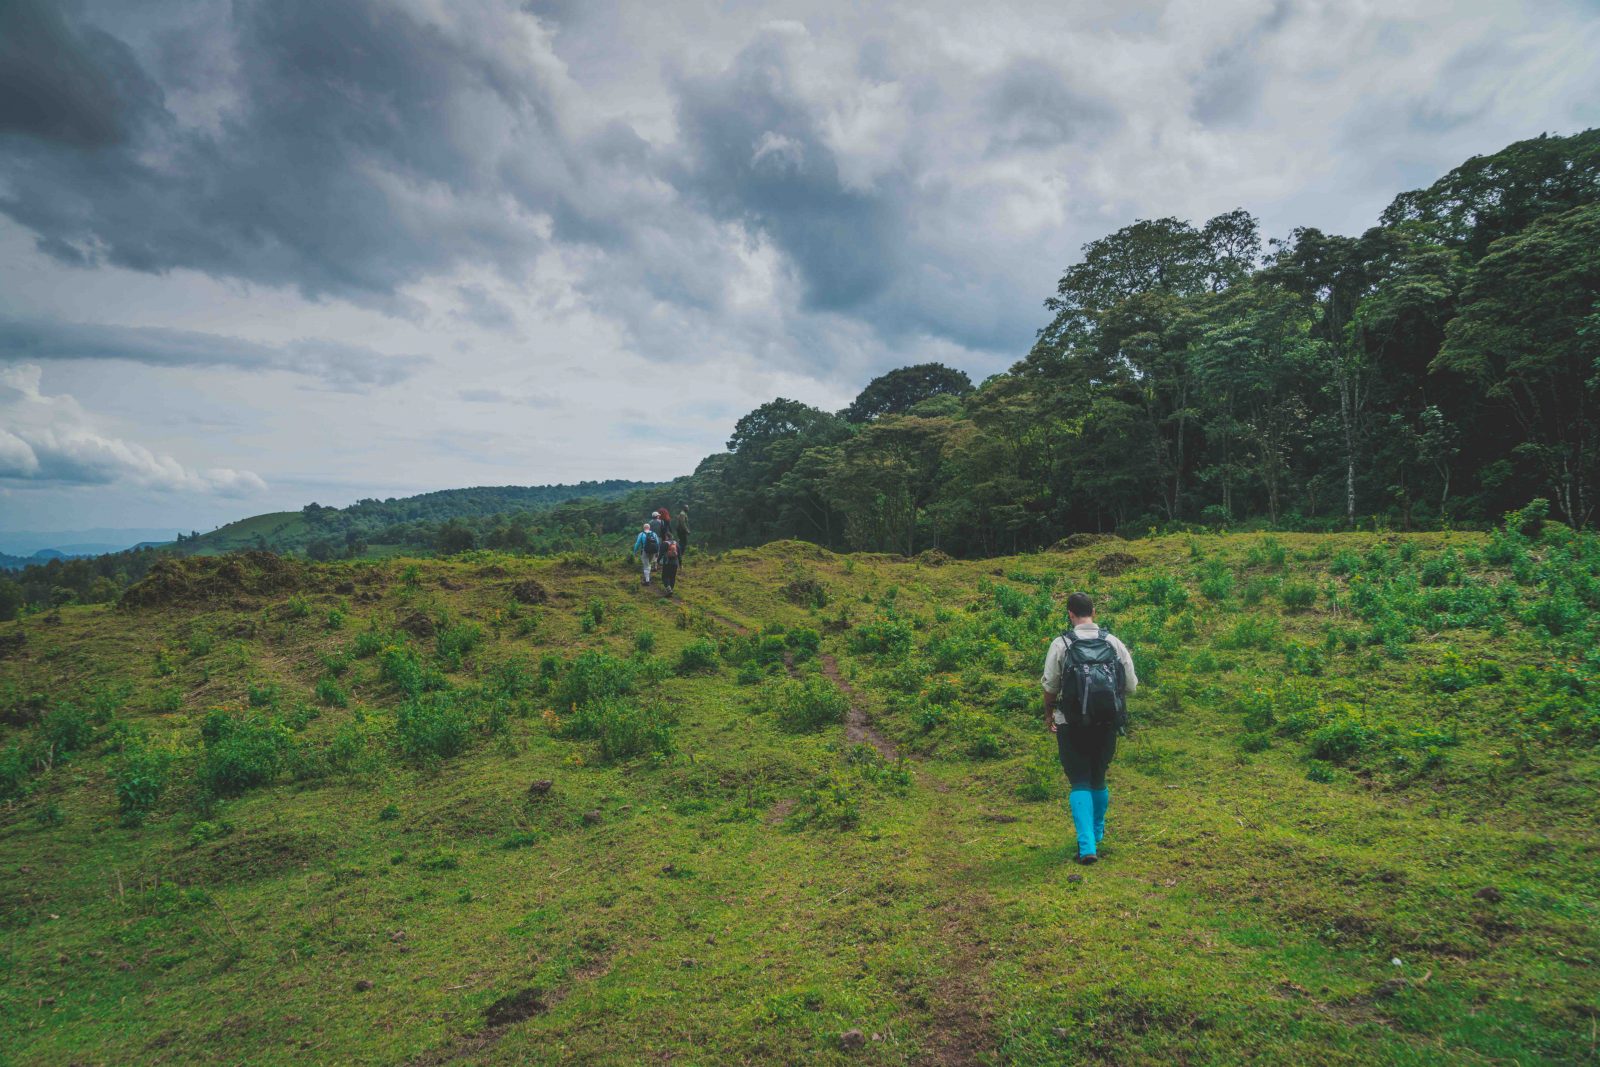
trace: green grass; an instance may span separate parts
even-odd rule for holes
[[[1201,536],[1125,543],[1138,564],[1114,579],[1094,572],[1104,548],[929,567],[787,543],[699,560],[667,602],[620,563],[604,572],[517,558],[331,564],[282,597],[133,611],[85,606],[23,620],[24,646],[0,666],[0,1062],[462,1062],[1577,1063],[1594,1057],[1600,714],[1592,542],[1556,531],[1535,542],[1502,534]],[[1098,867],[1075,866],[1063,784],[1034,699],[1041,657],[1075,587],[1101,599],[1101,621],[1129,641],[1144,679],[1111,775],[1110,834]],[[838,718],[852,701],[909,760],[901,766],[853,743]],[[554,598],[531,630],[508,585],[535,576]],[[827,597],[785,595],[800,569]],[[839,1033],[865,1032],[866,1051],[841,1051]],[[376,597],[340,596],[344,580]],[[324,621],[348,600],[341,630]]]

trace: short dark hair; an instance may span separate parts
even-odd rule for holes
[[[1070,613],[1079,617],[1092,617],[1094,613],[1094,601],[1084,592],[1074,592],[1067,598],[1067,608]]]

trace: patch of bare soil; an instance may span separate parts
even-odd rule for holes
[[[871,744],[885,759],[894,760],[899,756],[897,747],[874,727],[862,707],[859,695],[841,673],[836,659],[832,654],[822,653],[819,657],[823,672],[845,695],[849,704],[846,721],[846,739],[852,744],[862,743]]]

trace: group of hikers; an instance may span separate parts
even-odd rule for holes
[[[1109,793],[1106,774],[1116,751],[1118,737],[1127,731],[1126,698],[1139,686],[1133,660],[1125,644],[1095,622],[1093,600],[1084,592],[1073,592],[1066,600],[1069,628],[1049,645],[1041,679],[1046,727],[1056,737],[1059,761],[1069,784],[1068,804],[1076,836],[1078,863],[1097,863],[1105,836]],[[666,595],[672,596],[690,537],[687,509],[680,507],[676,520],[664,505],[653,512],[635,539],[632,552],[641,561],[643,585],[652,585],[652,573],[658,568]]]
[[[679,570],[688,545],[690,533],[687,509],[680,506],[676,521],[666,507],[662,506],[652,513],[636,538],[631,552],[641,560],[643,585],[652,585],[652,571],[659,565],[663,588],[669,597],[673,595]]]

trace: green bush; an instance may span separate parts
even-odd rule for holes
[[[251,707],[277,708],[281,695],[281,687],[274,683],[260,683],[252,682],[247,684],[247,698]]]
[[[580,708],[591,703],[625,695],[634,691],[637,681],[637,666],[603,651],[587,650],[578,655],[566,668],[554,686],[553,702],[557,708]]]
[[[438,671],[424,666],[409,647],[401,645],[392,645],[385,648],[379,657],[380,677],[413,699],[424,693],[445,688],[447,683]]]
[[[455,671],[460,669],[465,656],[475,649],[482,642],[483,632],[479,625],[467,623],[441,628],[436,635],[436,648],[439,659],[446,670]]]
[[[1321,725],[1311,731],[1307,738],[1311,754],[1317,759],[1333,763],[1343,763],[1353,761],[1378,742],[1379,734],[1369,722],[1365,714],[1347,705],[1340,705],[1329,713]]]
[[[1213,602],[1223,602],[1230,598],[1234,591],[1235,581],[1232,573],[1225,572],[1202,579],[1199,584],[1199,589],[1202,596]]]
[[[1237,620],[1231,627],[1217,638],[1214,643],[1217,648],[1238,650],[1254,649],[1269,651],[1277,648],[1280,642],[1281,625],[1277,619],[1267,617],[1247,616]]]
[[[376,655],[389,646],[400,643],[401,638],[392,632],[377,629],[375,625],[356,635],[352,648],[353,654],[358,658],[366,658]]]
[[[290,729],[269,717],[253,715],[243,717],[217,710],[208,714],[202,726],[203,751],[196,778],[204,790],[215,797],[237,795],[251,788],[270,783],[281,771],[293,742]]]
[[[1005,743],[999,732],[989,725],[981,725],[974,728],[969,729],[966,750],[969,757],[976,760],[987,760],[1001,758],[1005,753]]]
[[[1297,581],[1291,581],[1283,584],[1279,591],[1280,597],[1286,609],[1293,611],[1300,611],[1310,608],[1316,603],[1317,591],[1315,586],[1309,582]]]
[[[635,650],[643,654],[650,654],[656,646],[656,635],[652,629],[641,629],[635,634],[634,641]]]
[[[338,683],[331,678],[323,678],[318,681],[315,691],[317,697],[324,705],[332,707],[345,707],[348,703],[348,694]]]
[[[857,826],[860,819],[860,782],[841,772],[835,771],[818,780],[806,793],[789,818],[789,824],[795,828],[818,827],[845,830]]]
[[[172,756],[169,752],[141,747],[127,750],[114,766],[114,783],[120,811],[125,824],[138,825],[154,807],[167,787]]]
[[[797,733],[812,732],[844,721],[848,711],[848,701],[833,683],[822,677],[812,676],[801,680],[787,679],[776,691],[773,703],[779,725],[787,731]]]
[[[860,625],[851,631],[848,643],[852,654],[889,658],[902,657],[910,652],[913,635],[910,627],[898,619],[880,618]]]
[[[816,630],[805,627],[797,627],[786,635],[785,642],[797,661],[803,662],[815,657],[820,649],[821,636]]]
[[[57,758],[71,755],[88,747],[93,742],[95,730],[90,717],[84,710],[69,702],[61,702],[45,714],[42,721],[43,736]]]
[[[332,631],[336,631],[343,628],[347,617],[345,612],[339,608],[334,608],[329,610],[325,619],[325,629]]]
[[[35,763],[33,754],[23,744],[14,742],[0,749],[0,801],[24,795],[27,791],[30,777]]]
[[[292,596],[286,601],[284,611],[286,617],[292,619],[301,619],[307,617],[310,612],[310,604],[301,596]]]
[[[707,638],[700,638],[685,647],[681,652],[675,668],[677,674],[684,675],[707,673],[715,673],[718,669],[718,655],[715,643]]]
[[[470,739],[472,724],[471,717],[452,693],[433,692],[416,696],[402,704],[397,713],[395,727],[397,746],[406,758],[423,763],[454,756],[465,750]]]
[[[669,755],[674,749],[671,724],[661,713],[632,701],[613,699],[592,706],[592,718],[602,761],[615,762],[647,754]]]

